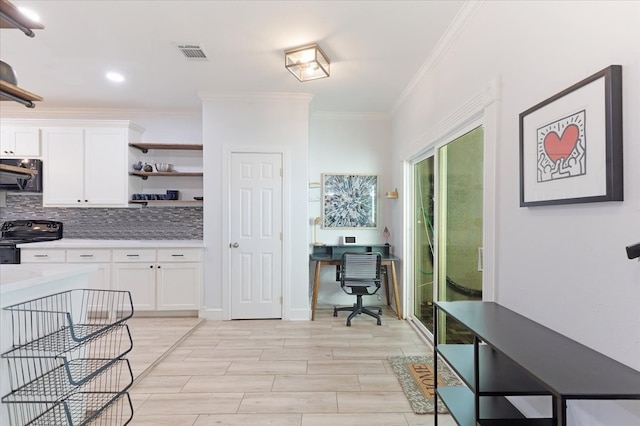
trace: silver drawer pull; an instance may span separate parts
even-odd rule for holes
[[[125,256],[130,257],[139,257],[139,255],[137,254],[128,254]]]
[[[93,257],[93,255],[91,254],[81,254],[80,257],[89,258]]]
[[[184,254],[173,254],[170,256],[175,257],[184,257]]]
[[[34,257],[43,258],[45,258],[49,256],[46,254],[35,254]]]

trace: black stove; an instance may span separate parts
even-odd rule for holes
[[[19,244],[57,240],[63,237],[63,222],[44,220],[18,220],[4,222],[1,228],[0,247],[0,264],[20,264],[20,249],[16,247]]]

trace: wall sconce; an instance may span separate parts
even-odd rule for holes
[[[394,191],[387,192],[386,191],[385,198],[390,199],[396,199],[400,196],[398,194],[397,187]]]
[[[317,44],[314,44],[285,50],[285,67],[301,82],[322,78],[329,77],[330,73],[330,62],[326,55]]]

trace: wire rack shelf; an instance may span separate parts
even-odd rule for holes
[[[11,316],[12,348],[1,355],[5,364],[11,391],[2,397],[2,402],[7,406],[11,425],[78,425],[101,424],[110,425],[128,424],[133,416],[131,401],[127,391],[133,382],[133,374],[129,361],[125,358],[133,346],[131,334],[126,321],[134,315],[131,294],[127,291],[81,289],[58,293],[3,308]]]

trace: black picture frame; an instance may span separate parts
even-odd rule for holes
[[[622,120],[622,65],[611,65],[521,113],[519,117],[520,165],[520,207],[526,207],[614,201],[623,201],[623,143]]]

